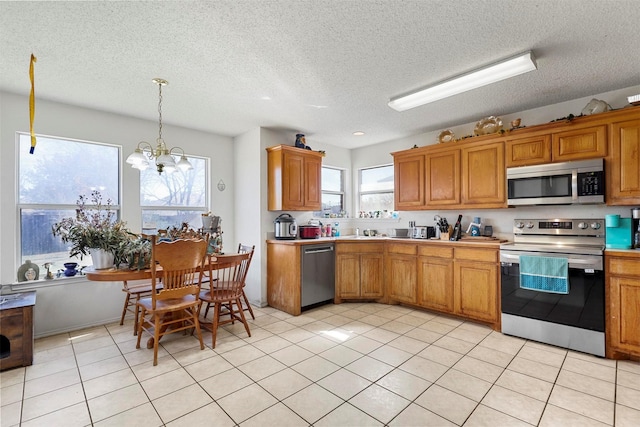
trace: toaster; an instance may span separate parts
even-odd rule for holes
[[[411,238],[418,239],[429,239],[435,236],[435,227],[431,226],[414,226],[411,230]]]

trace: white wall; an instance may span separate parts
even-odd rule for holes
[[[75,280],[63,279],[54,283],[26,284],[15,286],[14,291],[32,286],[38,286],[35,314],[35,335],[41,336],[92,325],[105,323],[119,318],[124,298],[120,284],[92,282],[80,278]],[[121,146],[123,159],[134,150],[139,140],[153,141],[157,138],[158,126],[157,122],[138,119],[45,100],[36,99],[35,131],[39,134],[112,144]],[[17,194],[16,177],[17,156],[16,143],[16,131],[29,132],[28,97],[0,92],[0,209],[0,284],[6,285],[16,281],[16,272],[21,263],[16,250],[18,242],[19,226],[17,222],[16,201]],[[231,138],[173,126],[163,121],[163,135],[170,147],[181,146],[188,154],[211,157],[211,183],[210,190],[211,210],[223,219],[225,248],[235,248],[237,244],[235,236],[233,189],[234,185],[233,142]],[[139,203],[139,172],[125,165],[123,169],[122,196],[122,218],[133,231],[141,231],[141,209]],[[227,185],[227,190],[220,192],[215,187],[221,178]],[[34,155],[38,154],[37,146]]]

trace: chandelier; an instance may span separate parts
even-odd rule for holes
[[[168,148],[162,137],[162,86],[168,85],[168,81],[160,78],[154,78],[153,82],[158,85],[159,91],[159,101],[158,105],[159,119],[159,131],[155,149],[151,144],[145,141],[139,142],[135,151],[127,157],[126,162],[136,169],[143,170],[147,169],[153,160],[157,170],[160,175],[164,171],[169,172],[173,172],[179,169],[184,171],[193,169],[193,167],[186,157],[182,148],[178,147]],[[172,154],[178,150],[181,152],[180,159],[177,164]]]

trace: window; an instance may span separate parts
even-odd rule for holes
[[[322,213],[324,217],[327,214],[336,214],[338,217],[344,210],[344,171],[340,169],[322,166]]]
[[[103,197],[103,201],[111,200],[112,208],[119,216],[120,202],[119,184],[120,162],[120,147],[90,142],[43,136],[37,136],[37,147],[34,154],[29,154],[30,138],[28,134],[18,133],[18,204],[20,235],[19,240],[21,264],[28,260],[39,265],[43,277],[43,263],[52,262],[51,273],[62,269],[65,262],[79,262],[76,258],[71,259],[66,246],[60,238],[52,235],[52,225],[63,218],[74,216],[77,201],[80,195],[90,196],[92,190],[99,190]]]
[[[384,166],[361,169],[359,172],[359,210],[367,213],[378,211],[393,211],[394,207],[394,173],[393,164]]]
[[[142,212],[143,229],[155,230],[175,227],[180,228],[183,223],[188,223],[191,228],[197,229],[202,227],[201,215],[208,212],[208,190],[207,183],[208,159],[195,157],[188,157],[189,162],[194,166],[192,170],[182,171],[178,168],[173,172],[164,172],[160,175],[153,166],[140,172],[140,201]]]

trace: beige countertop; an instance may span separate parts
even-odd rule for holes
[[[386,242],[413,244],[433,244],[438,245],[447,244],[459,246],[485,246],[498,248],[501,243],[507,242],[507,240],[495,238],[477,237],[464,237],[460,240],[456,241],[433,239],[396,238],[385,236],[366,237],[366,236],[348,236],[330,237],[322,237],[314,239],[306,239],[284,240],[270,239],[266,242],[272,244],[297,245],[303,245],[329,243],[347,243]]]

